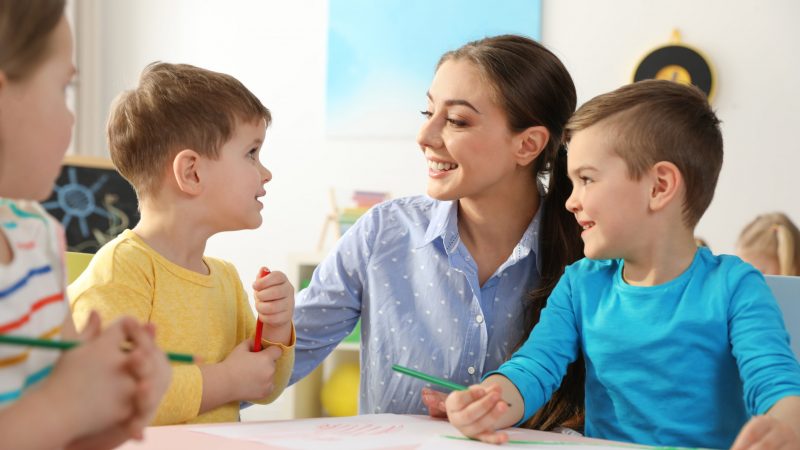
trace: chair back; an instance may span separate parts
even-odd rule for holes
[[[93,254],[74,252],[67,251],[66,254],[65,262],[67,274],[67,283],[70,284],[85,270],[94,255]]]
[[[791,348],[799,360],[800,358],[800,277],[790,276],[777,276],[767,275],[765,278],[768,285],[771,289],[781,309],[786,327],[790,336]]]

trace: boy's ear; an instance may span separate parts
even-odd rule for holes
[[[679,194],[684,183],[681,172],[674,163],[662,161],[655,164],[650,171],[653,183],[651,188],[650,199],[650,206],[651,210],[656,211],[662,210],[674,200]]]
[[[515,152],[515,157],[519,165],[526,166],[538,157],[545,148],[550,138],[549,130],[543,126],[534,126],[528,128],[519,134],[521,141]]]
[[[198,195],[202,190],[198,169],[200,161],[200,155],[192,149],[184,149],[177,153],[173,160],[172,169],[172,173],[177,185],[182,192],[191,195]]]

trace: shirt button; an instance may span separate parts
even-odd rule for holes
[[[477,315],[476,318],[476,322],[478,323],[482,323],[484,319],[482,315]]]
[[[468,367],[467,372],[471,375],[473,375],[475,372],[475,368],[473,367]]]

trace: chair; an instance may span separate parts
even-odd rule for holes
[[[72,283],[86,268],[94,255],[85,253],[73,252],[67,251],[65,261],[67,276],[67,284]]]
[[[791,347],[796,356],[800,359],[800,277],[788,276],[775,276],[767,275],[765,278],[768,285],[771,289],[782,311],[786,327],[791,339]]]

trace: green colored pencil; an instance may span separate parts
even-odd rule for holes
[[[18,336],[0,335],[0,344],[20,345],[25,346],[49,348],[63,350],[67,350],[81,344],[75,341],[61,341],[33,338]],[[189,354],[175,353],[167,353],[169,360],[177,362],[193,363],[195,359],[193,355]]]
[[[391,366],[394,371],[423,380],[449,389],[458,391],[467,389],[467,387],[453,382],[430,375],[420,372],[395,364]]]

